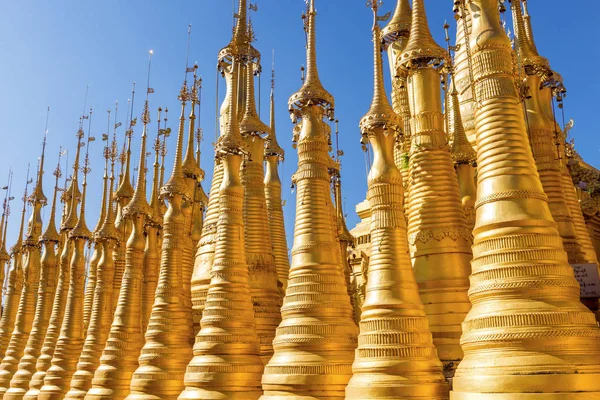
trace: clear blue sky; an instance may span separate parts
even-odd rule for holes
[[[28,160],[34,173],[41,147],[47,106],[51,107],[44,185],[46,197],[52,198],[53,172],[60,144],[69,148],[73,160],[77,125],[82,109],[86,85],[90,85],[88,104],[94,107],[92,134],[99,139],[91,145],[92,167],[87,214],[90,229],[95,225],[99,208],[103,164],[101,134],[106,131],[106,112],[119,99],[121,121],[125,119],[125,109],[133,80],[139,84],[134,113],[139,117],[143,103],[148,51],[154,49],[151,107],[170,106],[170,127],[175,131],[179,107],[176,97],[183,78],[188,23],[193,23],[191,61],[197,61],[204,80],[202,123],[205,133],[202,164],[208,175],[204,187],[208,191],[212,177],[215,104],[215,69],[217,52],[230,41],[232,21],[231,0],[207,1],[176,0],[172,1],[147,0],[63,1],[24,0],[4,2],[0,20],[0,47],[3,53],[0,69],[0,155],[0,186],[4,186],[9,166],[14,169],[13,200],[8,243],[12,246],[17,236],[20,203]],[[365,198],[366,184],[364,158],[359,141],[358,121],[369,107],[372,91],[371,13],[360,0],[317,0],[318,20],[318,62],[323,84],[336,98],[336,109],[341,131],[340,144],[346,155],[343,162],[344,203],[350,229],[357,221],[353,206]],[[600,139],[598,134],[597,107],[600,84],[595,77],[600,55],[592,49],[597,43],[597,17],[600,13],[600,1],[529,0],[538,49],[564,77],[568,91],[565,110],[567,117],[575,120],[574,136],[579,150],[588,163],[599,166]],[[301,13],[305,10],[303,0],[258,0],[259,12],[252,16],[258,40],[255,45],[262,53],[265,73],[262,79],[262,117],[268,122],[268,91],[272,48],[276,51],[277,86],[276,91],[277,130],[280,143],[288,154],[282,169],[287,232],[292,240],[295,197],[289,188],[291,175],[296,169],[296,152],[291,148],[292,126],[287,114],[287,99],[301,85],[299,68],[305,58]],[[443,45],[443,23],[446,18],[454,28],[451,0],[425,0],[429,21],[436,40]],[[134,138],[134,160],[138,159],[140,130],[138,125]],[[394,9],[395,1],[387,0],[383,6],[383,12]],[[156,131],[156,114],[153,110],[151,139]],[[224,81],[220,79],[221,99],[224,93]],[[169,142],[172,157],[175,136]]]

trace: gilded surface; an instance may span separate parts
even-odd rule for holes
[[[523,111],[515,84],[510,43],[500,24],[496,0],[472,0],[470,7],[477,10],[479,18],[473,18],[472,40],[474,81],[478,107],[475,115],[478,158],[478,199],[492,199],[478,206],[474,240],[470,298],[473,305],[463,324],[462,346],[465,356],[455,373],[452,399],[525,399],[529,398],[552,399],[584,399],[597,397],[600,386],[598,382],[600,342],[594,315],[579,302],[579,290],[547,203],[543,198],[543,189],[528,142]],[[524,193],[510,197],[502,193]]]

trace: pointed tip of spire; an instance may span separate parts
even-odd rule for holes
[[[374,63],[374,92],[373,97],[369,111],[360,121],[360,127],[363,134],[367,134],[371,129],[379,127],[388,127],[392,129],[397,129],[400,125],[399,117],[394,111],[385,92],[384,81],[384,77],[382,63],[380,33],[380,28],[377,22],[376,8],[374,8],[374,17],[375,21],[373,29]]]
[[[177,194],[182,196],[186,200],[191,198],[190,190],[185,180],[183,169],[182,155],[183,151],[183,145],[185,133],[184,125],[185,119],[185,107],[187,99],[187,85],[184,83],[179,95],[182,105],[181,110],[180,123],[178,131],[173,167],[171,175],[169,179],[160,190],[161,196],[171,196]]]
[[[432,36],[429,28],[424,4],[424,0],[413,0],[412,18],[410,34],[409,40],[405,49],[401,57],[401,62],[409,67],[415,60],[447,60],[449,53],[436,43]]]
[[[306,18],[307,40],[306,53],[307,51],[307,59],[306,78],[303,85],[300,90],[291,96],[288,102],[288,106],[291,113],[295,115],[299,114],[300,110],[310,105],[318,106],[322,108],[324,113],[330,120],[334,120],[334,98],[323,86],[320,80],[317,67],[316,44],[316,14],[314,0],[310,0],[309,7],[307,13],[303,18]]]
[[[197,70],[198,66],[194,65],[194,82],[191,90],[189,94],[191,101],[191,110],[189,118],[188,141],[185,157],[182,164],[184,176],[195,179],[199,178],[202,173],[195,156],[194,150],[195,144],[195,123],[196,119],[195,108],[198,101],[198,79],[195,71]]]
[[[529,67],[533,67],[543,74],[548,72],[550,69],[549,61],[545,58],[540,56],[532,39],[532,31],[528,33],[521,6],[523,0],[513,0],[511,7],[512,8],[513,18],[514,32],[516,43],[516,49],[521,59],[522,64],[526,69],[526,73]]]
[[[453,122],[452,127],[453,130],[451,134],[452,142],[450,148],[451,155],[455,164],[472,164],[476,163],[477,155],[467,137],[462,120],[458,95],[454,79],[452,79],[451,105],[451,109],[448,110],[452,115]]]
[[[146,197],[146,156],[147,134],[147,124],[149,120],[148,111],[148,102],[146,101],[144,112],[144,122],[143,131],[141,139],[139,164],[138,165],[138,173],[135,191],[130,201],[123,209],[123,216],[126,217],[133,215],[140,214],[148,216],[152,213]]]
[[[270,128],[265,124],[264,124],[258,115],[256,105],[253,67],[250,63],[246,68],[247,72],[246,81],[247,85],[246,90],[246,108],[241,122],[240,123],[240,131],[242,135],[251,134],[255,134],[270,133]]]
[[[54,190],[53,193],[53,200],[51,208],[51,211],[47,226],[45,230],[42,234],[39,239],[40,242],[59,242],[60,237],[58,232],[56,228],[56,214],[57,194],[59,189],[58,182],[61,175],[60,166],[60,155],[59,157],[59,161],[56,169],[54,173],[55,177],[56,177]]]
[[[233,32],[232,38],[230,42],[227,46],[220,50],[218,57],[219,63],[218,68],[222,71],[233,64],[233,56],[238,56],[251,63],[260,64],[260,52],[253,47],[248,35],[247,4],[246,0],[239,0],[238,12],[234,16],[237,20]]]
[[[382,41],[386,46],[395,41],[402,36],[409,37],[412,21],[412,11],[408,0],[397,0],[397,3],[395,11],[389,23],[382,30]]]
[[[276,135],[275,118],[275,107],[274,84],[275,80],[274,75],[274,69],[273,71],[272,84],[271,88],[270,103],[270,131],[267,136],[265,142],[266,143],[264,153],[265,156],[278,156],[281,161],[283,161],[285,156],[285,152],[278,143]]]

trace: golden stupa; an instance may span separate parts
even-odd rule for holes
[[[164,182],[168,138],[168,108],[158,107],[156,137],[150,138],[150,54],[135,181],[131,179],[132,148],[138,120],[134,116],[135,85],[129,102],[122,145],[117,142],[118,103],[108,115],[103,174],[90,175],[91,112],[80,117],[72,174],[60,189],[62,146],[59,153],[49,217],[43,230],[44,182],[47,141],[45,136],[35,178],[26,180],[17,239],[7,252],[12,180],[11,171],[0,219],[0,277],[4,295],[0,320],[0,399],[55,400],[69,399],[106,400],[338,400],[342,399],[563,400],[600,400],[600,294],[594,288],[600,249],[600,171],[581,159],[569,134],[575,123],[558,124],[554,108],[562,109],[566,90],[562,77],[539,52],[534,39],[535,25],[525,0],[511,0],[514,42],[503,25],[504,0],[453,0],[457,42],[450,46],[449,23],[445,24],[447,49],[440,47],[433,39],[424,9],[438,5],[430,0],[397,0],[383,17],[381,0],[367,2],[373,13],[374,92],[368,112],[360,120],[360,143],[367,154],[367,195],[356,208],[361,221],[349,231],[343,208],[342,165],[334,98],[322,85],[317,69],[316,0],[308,0],[303,18],[306,37],[306,68],[302,86],[287,103],[294,125],[292,139],[299,161],[291,182],[297,196],[292,249],[288,249],[280,172],[285,153],[276,136],[275,71],[271,69],[269,126],[259,116],[261,59],[248,10],[257,11],[255,3],[239,0],[231,40],[217,55],[218,69],[228,88],[218,111],[219,134],[214,147],[214,171],[208,196],[203,187],[200,67],[186,65],[185,80],[177,95],[181,108],[170,178]],[[102,190],[96,227],[91,232],[85,223],[93,184]],[[391,94],[385,94],[385,79],[391,79]],[[590,272],[587,282],[573,272]],[[384,52],[389,63],[389,76],[384,70]]]

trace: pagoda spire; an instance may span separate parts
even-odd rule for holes
[[[262,186],[264,179],[263,155],[265,147],[265,140],[263,135],[268,135],[270,128],[260,120],[256,110],[253,67],[249,64],[246,68],[246,109],[240,125],[240,131],[249,152],[242,161],[241,180],[243,191],[243,221],[246,259],[249,270],[249,282],[255,318],[255,324],[260,343],[260,355],[264,362],[268,361],[273,353],[272,342],[275,335],[275,330],[281,321],[280,314],[282,295],[277,285],[278,280],[270,234],[265,192]]]
[[[313,105],[319,106],[331,121],[334,117],[334,98],[323,86],[320,80],[317,66],[316,39],[316,21],[315,0],[309,0],[307,4],[307,12],[303,17],[305,20],[305,27],[307,34],[306,59],[307,65],[304,83],[298,92],[297,92],[290,97],[288,104],[290,111],[294,117],[298,118],[300,110],[308,106]]]
[[[4,284],[6,276],[6,267],[10,260],[10,256],[6,249],[6,232],[7,228],[6,226],[8,219],[10,197],[10,193],[12,176],[12,172],[10,169],[9,172],[8,185],[3,188],[6,192],[5,198],[3,202],[2,209],[2,215],[0,219],[0,290],[4,290]]]
[[[72,375],[76,371],[76,366],[84,341],[83,319],[84,277],[86,260],[84,247],[91,237],[91,233],[87,226],[85,217],[87,188],[87,176],[90,171],[89,152],[89,144],[96,139],[91,136],[92,111],[90,108],[87,142],[85,157],[82,169],[83,175],[82,192],[79,216],[77,223],[69,235],[73,248],[73,253],[70,265],[69,285],[65,310],[60,333],[52,359],[52,366],[47,370],[43,385],[40,390],[38,396],[38,400],[49,400],[58,397],[62,398],[67,391]]]
[[[374,54],[374,94],[370,110],[360,121],[361,132],[371,143],[375,159],[369,174],[368,197],[373,213],[371,220],[371,260],[369,266],[365,300],[362,306],[359,341],[353,368],[353,375],[346,390],[346,399],[376,399],[392,397],[446,399],[448,390],[430,333],[424,308],[420,299],[408,251],[402,201],[402,176],[395,164],[393,155],[395,131],[399,129],[401,121],[392,108],[384,91],[381,52],[381,39],[377,13],[380,2],[373,0],[369,4],[374,14],[373,38]],[[381,349],[376,353],[369,350],[374,348]]]
[[[531,17],[528,10],[527,0],[522,0],[523,8],[524,29],[529,42],[529,44],[532,50],[537,53],[537,49],[534,38],[533,31],[531,23]]]
[[[194,358],[190,361],[185,378],[185,388],[178,399],[243,397],[257,399],[262,392],[260,380],[263,372],[263,363],[260,358],[259,341],[255,327],[254,314],[246,312],[252,308],[244,236],[238,236],[243,230],[243,189],[240,179],[240,167],[245,147],[237,120],[237,102],[233,93],[237,92],[238,75],[242,65],[238,55],[234,55],[229,85],[229,126],[216,145],[217,156],[223,164],[224,173],[219,196],[219,222],[213,273],[220,278],[211,279],[200,329],[194,348]],[[208,371],[201,377],[197,374],[197,370]]]
[[[46,125],[44,133],[44,137],[42,147],[42,152],[40,158],[40,162],[35,186],[33,191],[28,201],[32,204],[41,204],[42,206],[46,204],[47,200],[43,192],[43,177],[44,169],[45,153],[47,140],[48,126],[50,108],[48,105],[46,120]],[[31,232],[31,235],[40,234],[41,232],[41,228],[39,232]],[[35,237],[36,242],[38,237]]]
[[[396,41],[403,36],[408,38],[412,24],[412,14],[409,2],[409,0],[397,0],[397,4],[393,16],[387,25],[382,29],[380,34],[382,41],[386,47],[390,44]]]
[[[26,183],[22,200],[23,204],[21,212],[21,218],[19,232],[16,243],[10,249],[10,254],[13,261],[9,268],[6,285],[6,289],[3,307],[3,312],[0,321],[0,354],[5,354],[8,345],[12,335],[15,321],[18,313],[20,296],[23,286],[23,237],[29,185],[32,181],[29,177],[29,163],[28,165]]]
[[[409,248],[415,275],[423,303],[427,305],[426,311],[435,344],[447,377],[451,377],[458,363],[463,357],[457,332],[461,331],[461,324],[470,307],[467,295],[469,287],[472,235],[467,223],[462,205],[458,183],[445,129],[441,102],[440,83],[441,64],[449,64],[449,54],[433,40],[428,25],[423,0],[414,0],[411,31],[408,45],[402,56],[401,63],[408,71],[408,88],[411,107],[412,126],[408,166],[408,179],[410,186],[406,210],[408,225]]]
[[[264,393],[263,400],[288,396],[301,398],[322,397],[343,398],[346,385],[351,377],[351,365],[354,357],[357,329],[353,319],[353,312],[347,291],[333,216],[334,212],[331,199],[329,169],[334,162],[328,154],[329,142],[329,127],[323,120],[324,116],[334,119],[334,99],[323,87],[318,77],[316,61],[316,16],[314,0],[310,0],[306,17],[308,33],[307,60],[308,73],[301,89],[290,97],[288,107],[294,121],[303,120],[297,127],[298,171],[294,174],[293,183],[297,187],[296,220],[291,265],[286,293],[281,310],[282,319],[273,342],[274,354],[266,366],[262,381]]]
[[[516,42],[515,46],[519,59],[520,65],[525,68],[527,74],[531,75],[533,71],[529,72],[529,68],[534,68],[539,71],[544,69],[549,70],[550,66],[547,59],[539,55],[538,51],[533,42],[529,39],[523,16],[521,5],[522,0],[512,0],[512,5],[511,5],[513,17],[514,31]]]
[[[38,240],[45,247],[40,263],[39,283],[34,318],[29,336],[23,354],[19,362],[17,370],[10,381],[10,385],[3,398],[13,400],[22,399],[29,388],[29,383],[36,369],[36,363],[39,356],[51,315],[53,301],[55,294],[58,276],[57,271],[57,255],[55,248],[60,239],[56,226],[56,213],[57,195],[59,188],[59,179],[62,174],[60,167],[62,152],[62,147],[59,153],[57,167],[53,173],[55,180],[52,205],[47,227]],[[2,371],[6,374],[11,366],[5,366]]]
[[[36,184],[31,196],[27,199],[32,208],[31,216],[28,225],[27,235],[22,247],[21,254],[23,261],[23,268],[22,273],[23,279],[18,308],[10,341],[0,365],[0,397],[10,388],[10,380],[18,368],[18,364],[22,356],[33,325],[36,309],[36,304],[41,271],[41,247],[37,244],[43,228],[41,213],[42,208],[47,202],[47,198],[43,195],[42,184],[48,125],[49,108],[48,110],[41,155]]]
[[[267,212],[269,221],[269,229],[277,273],[283,295],[285,294],[290,266],[289,262],[287,240],[283,215],[282,198],[282,187],[278,169],[279,162],[283,162],[285,153],[278,143],[276,137],[275,114],[275,71],[273,66],[271,80],[270,109],[270,130],[266,138],[266,145],[264,151],[264,157],[266,162],[266,166],[264,184]]]
[[[106,144],[103,149],[103,154],[105,161],[103,179],[103,186],[101,204],[101,209],[98,221],[92,232],[92,240],[94,244],[94,250],[89,262],[84,301],[84,325],[86,333],[88,328],[93,306],[95,289],[97,278],[97,270],[98,264],[103,255],[103,242],[98,240],[98,234],[102,228],[106,218],[107,208],[108,184],[108,167],[110,155],[109,141],[111,117],[111,110],[107,110],[107,133],[102,135],[102,139]],[[112,198],[108,206],[112,207]]]
[[[76,135],[78,140],[77,145],[75,159],[73,165],[73,171],[69,186],[65,192],[66,216],[60,230],[72,230],[76,226],[78,221],[77,212],[77,207],[81,197],[81,193],[79,189],[79,182],[80,156],[81,148],[86,145],[81,141],[85,136],[83,129],[83,117],[80,120],[79,128]]]
[[[118,296],[118,305],[111,304],[114,298],[113,285],[114,264],[107,264],[98,270],[98,280],[90,326],[84,348],[80,360],[80,367],[71,384],[71,399],[96,398],[124,399],[126,392],[125,387],[129,388],[129,379],[137,367],[136,360],[143,342],[143,336],[141,319],[142,301],[143,259],[145,243],[144,228],[146,217],[150,215],[151,210],[146,198],[146,159],[147,131],[150,121],[148,96],[151,92],[148,78],[147,94],[141,119],[143,123],[136,186],[130,202],[122,209],[122,217],[132,222],[132,232],[126,242],[125,257],[125,268]],[[117,243],[118,236],[105,237],[104,251],[110,252]],[[149,52],[149,76],[153,51]],[[110,310],[115,309],[114,315]]]
[[[131,379],[130,393],[125,399],[130,400],[149,400],[158,398],[175,398],[183,388],[183,378],[186,366],[192,355],[189,330],[185,328],[191,321],[191,317],[182,300],[184,295],[182,275],[181,271],[184,251],[185,235],[189,235],[185,228],[185,219],[182,209],[183,205],[191,199],[191,193],[183,172],[182,159],[184,136],[185,109],[188,98],[188,85],[184,82],[179,95],[181,110],[174,161],[171,177],[161,189],[161,196],[168,199],[169,208],[165,215],[160,274],[150,319],[145,336],[145,343],[138,358],[139,364]]]
[[[454,77],[452,78],[451,104],[451,108],[448,109],[452,112],[453,129],[452,130],[453,134],[451,144],[451,152],[454,163],[458,165],[465,164],[475,164],[477,155],[467,138],[463,124],[460,109],[460,103],[458,98],[458,94]]]

